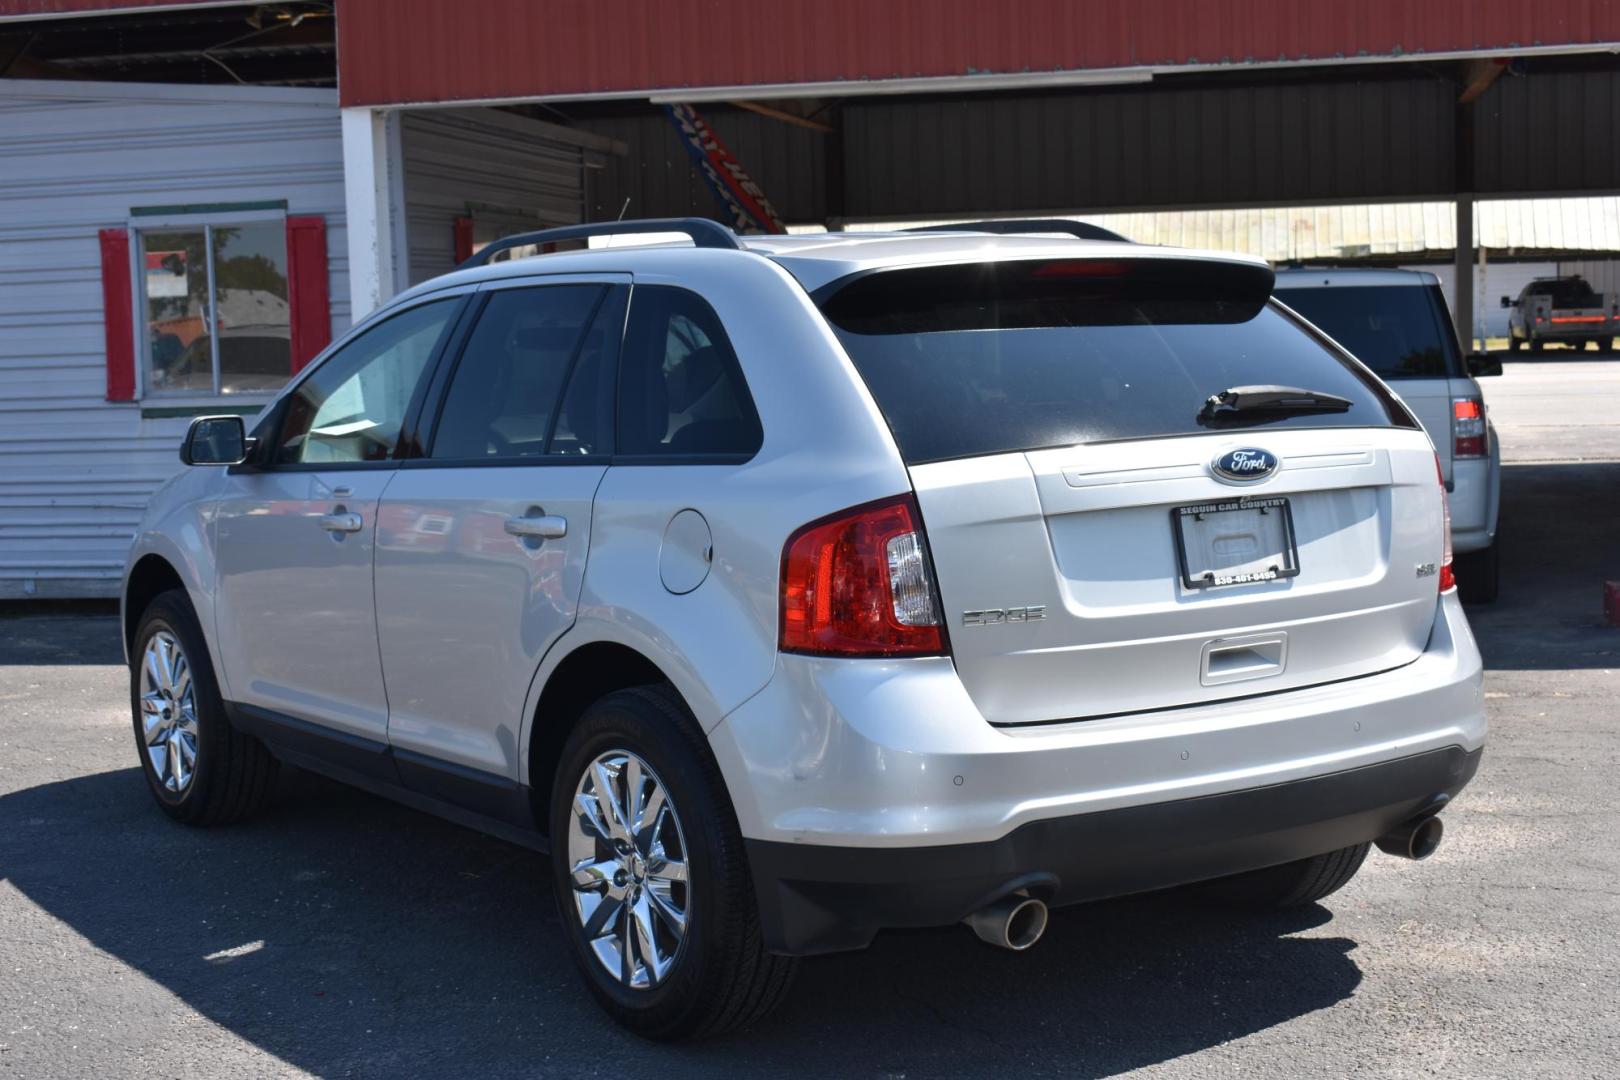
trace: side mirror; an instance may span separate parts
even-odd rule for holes
[[[1465,365],[1469,375],[1476,378],[1480,377],[1501,376],[1503,372],[1503,367],[1500,360],[1483,353],[1474,353],[1466,356]]]
[[[184,465],[236,465],[244,462],[252,451],[253,441],[246,436],[245,423],[240,415],[198,417],[193,419],[180,449],[180,459]]]
[[[1510,308],[1515,306],[1513,300],[1508,296],[1505,295],[1500,298],[1500,306],[1503,308]]]

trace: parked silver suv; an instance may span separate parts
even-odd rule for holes
[[[473,265],[407,292],[343,337],[282,393],[247,437],[236,417],[196,420],[181,453],[189,468],[154,497],[131,554],[123,600],[136,738],[150,789],[170,816],[195,825],[234,821],[262,805],[279,761],[303,766],[549,852],[564,929],[589,987],[614,1017],[653,1038],[716,1032],[757,1018],[784,994],[795,956],[863,947],[882,929],[967,923],[994,945],[1027,949],[1044,930],[1047,907],[1197,882],[1210,897],[1269,906],[1314,902],[1350,880],[1371,846],[1420,858],[1440,842],[1439,812],[1475,773],[1484,738],[1480,660],[1452,586],[1444,490],[1430,442],[1410,412],[1364,366],[1271,301],[1273,272],[1255,260],[1118,243],[960,233],[741,238],[710,222],[689,220],[573,227],[494,246],[663,229],[687,233],[692,245],[619,247]]]

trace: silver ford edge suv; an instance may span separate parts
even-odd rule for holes
[[[966,923],[992,945],[1023,950],[1042,935],[1048,907],[1193,883],[1209,899],[1270,907],[1315,902],[1348,882],[1371,847],[1420,859],[1441,841],[1440,811],[1475,774],[1485,735],[1480,659],[1454,591],[1445,492],[1421,425],[1368,369],[1272,301],[1272,270],[1247,258],[1111,242],[969,232],[742,238],[709,221],[685,220],[574,227],[502,240],[455,272],[407,291],[333,344],[246,429],[238,417],[198,418],[180,451],[186,468],[153,498],[128,560],[123,607],[136,746],[153,796],[170,817],[197,826],[235,821],[263,805],[280,762],[307,768],[547,852],[565,934],[589,989],[620,1022],[655,1039],[714,1033],[755,1019],[783,996],[797,956],[865,947],[881,929]],[[660,229],[690,238],[495,260],[514,247]]]

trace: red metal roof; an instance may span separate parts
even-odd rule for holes
[[[345,105],[608,94],[715,87],[1077,71],[1127,67],[1320,61],[1620,43],[1620,0],[1366,0],[1353,4],[1266,0],[771,0],[626,0],[608,4],[572,0],[343,0],[338,4],[340,93]]]
[[[0,20],[13,19],[53,18],[106,14],[136,9],[193,8],[226,6],[242,0],[197,0],[193,3],[186,0],[0,0]]]

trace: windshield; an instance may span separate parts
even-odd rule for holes
[[[1448,320],[1444,298],[1438,286],[1383,286],[1331,286],[1296,288],[1278,287],[1276,297],[1329,335],[1384,379],[1442,377],[1461,374],[1457,342]]]
[[[1198,415],[1208,397],[1234,387],[1281,384],[1345,397],[1351,405],[1345,412],[1266,413],[1244,418],[1245,427],[1377,427],[1410,422],[1377,381],[1358,372],[1267,300],[1272,276],[1262,266],[1132,258],[1116,260],[1020,261],[881,271],[833,284],[818,295],[829,320],[879,405],[908,464],[1100,441],[1205,433],[1214,429]]]

